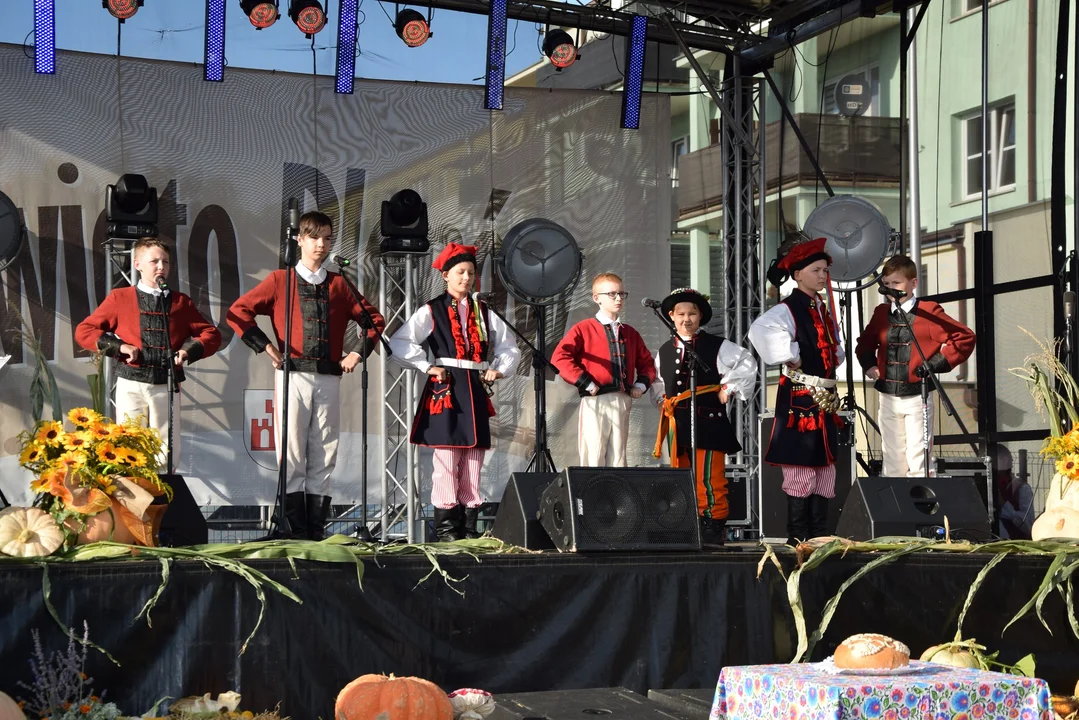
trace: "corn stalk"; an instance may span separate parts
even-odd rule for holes
[[[24,343],[30,350],[34,358],[34,371],[29,389],[32,419],[35,426],[42,421],[45,401],[49,401],[52,410],[53,420],[63,421],[63,413],[59,389],[54,375],[42,348],[39,338],[35,335],[15,304],[9,302],[8,307],[19,321],[20,329],[14,331],[17,341]]]
[[[1020,327],[1038,346],[1039,351],[1027,356],[1022,367],[1009,368],[1008,372],[1024,380],[1034,400],[1035,410],[1048,419],[1050,430],[1054,437],[1060,437],[1079,421],[1079,386],[1059,357],[1061,340],[1040,341],[1024,328]]]

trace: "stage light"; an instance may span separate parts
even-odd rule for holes
[[[335,92],[341,94],[351,94],[353,90],[355,69],[358,9],[358,0],[341,0],[339,8],[339,20],[337,50]]]
[[[645,57],[647,26],[648,20],[646,16],[634,15],[631,21],[631,34],[626,43],[625,60],[625,69],[621,127],[628,129],[638,129],[640,122],[640,113]]]
[[[55,74],[55,11],[54,0],[34,0],[34,30],[35,72],[43,74]]]
[[[547,32],[543,44],[543,51],[557,70],[561,70],[573,64],[577,58],[577,48],[571,36],[563,30],[557,29]]]
[[[107,231],[110,238],[120,238],[135,239],[146,236],[158,236],[158,196],[156,188],[150,187],[144,175],[126,174],[121,176],[115,185],[108,185],[106,189],[106,209]]]
[[[507,22],[507,0],[491,0],[488,34],[487,63],[487,69],[485,77],[485,110],[501,110],[503,106],[505,71]]]
[[[423,253],[429,251],[429,241],[428,237],[429,225],[427,207],[418,193],[411,189],[404,189],[394,194],[390,200],[381,202],[381,233],[384,238],[380,245],[380,252],[385,253]]]
[[[290,0],[289,17],[307,37],[313,36],[322,30],[327,22],[326,15],[321,4],[316,0]]]
[[[394,27],[399,37],[410,47],[418,47],[424,44],[431,35],[429,17],[425,19],[423,15],[414,9],[406,8],[397,13]]]
[[[280,15],[277,0],[271,2],[263,0],[241,0],[240,5],[254,27],[259,30],[267,28],[271,26],[276,22]]]
[[[140,7],[144,4],[143,0],[102,0],[102,6],[108,10],[110,14],[121,22],[134,16]]]
[[[225,59],[224,51],[225,45],[225,0],[207,0],[204,69],[204,79],[208,81],[221,82],[223,78]]]

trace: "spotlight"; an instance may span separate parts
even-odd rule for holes
[[[225,0],[207,0],[204,66],[204,79],[207,81],[222,82],[225,60],[224,52],[225,46]]]
[[[55,74],[55,63],[55,9],[54,0],[34,0],[34,46],[35,72],[43,74]]]
[[[647,26],[648,20],[646,16],[634,15],[631,21],[631,33],[626,43],[625,60],[625,75],[623,95],[621,128],[638,129],[640,121],[640,112],[646,44]]]
[[[107,231],[110,238],[136,239],[146,236],[156,237],[158,233],[158,197],[156,188],[150,187],[144,175],[126,174],[121,176],[115,185],[108,185],[106,189],[106,209]]]
[[[252,25],[259,30],[267,28],[271,26],[276,22],[280,15],[277,0],[270,1],[260,0],[241,0],[240,4],[241,8],[249,18]]]
[[[396,20],[394,24],[397,33],[408,47],[418,47],[423,45],[432,34],[430,30],[430,17],[425,19],[423,15],[414,9],[406,8],[397,13]]]
[[[429,228],[427,206],[417,192],[410,188],[396,192],[389,201],[383,201],[381,208],[381,231],[384,238],[380,245],[380,252],[385,253],[426,253],[429,249],[429,241],[427,237]]]
[[[121,22],[134,16],[140,7],[144,4],[143,0],[102,0],[102,6],[108,10],[110,14]]]
[[[313,36],[322,30],[327,22],[326,15],[320,2],[316,0],[290,0],[289,17],[307,37]]]
[[[573,64],[577,58],[577,48],[571,36],[563,30],[555,29],[546,34],[543,44],[543,51],[557,70],[561,70]]]
[[[487,71],[485,77],[485,110],[501,110],[503,106],[506,50],[507,20],[507,0],[491,0],[489,17],[487,59]]]
[[[341,0],[339,8],[339,18],[336,69],[335,92],[339,94],[351,94],[353,90],[355,71],[358,11],[358,0]]]

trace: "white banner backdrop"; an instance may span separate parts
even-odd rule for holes
[[[619,129],[620,94],[507,88],[504,112],[484,112],[481,87],[357,81],[354,95],[335,95],[331,78],[230,69],[223,84],[203,82],[200,66],[60,52],[56,76],[36,75],[21,47],[0,44],[0,189],[20,208],[29,231],[29,246],[0,278],[0,344],[12,360],[0,373],[0,487],[13,503],[29,502],[29,475],[17,465],[18,434],[31,426],[28,391],[34,360],[19,338],[17,308],[41,343],[60,384],[64,410],[90,403],[86,377],[95,367],[72,340],[73,327],[98,305],[105,294],[104,188],[126,172],[143,174],[161,193],[159,234],[174,245],[172,286],[188,293],[225,334],[222,351],[192,367],[183,388],[181,471],[199,504],[262,504],[272,502],[277,474],[265,446],[265,391],[273,386],[267,356],[253,354],[224,323],[228,305],[278,266],[288,197],[300,197],[303,210],[320,208],[335,220],[336,249],[356,261],[360,290],[377,305],[379,204],[401,188],[414,188],[428,204],[434,253],[451,240],[480,244],[483,287],[497,292],[496,304],[534,341],[534,317],[529,307],[516,307],[493,277],[491,254],[508,230],[525,218],[546,217],[569,229],[586,255],[581,284],[571,299],[551,309],[548,319],[548,352],[569,325],[596,312],[588,284],[596,272],[620,273],[632,295],[626,317],[655,348],[665,335],[637,299],[662,296],[669,288],[670,179],[669,110],[666,96],[647,95],[643,102],[641,131]],[[525,466],[534,439],[532,371],[526,347],[518,373],[496,386],[495,450],[488,454],[482,488],[489,499],[498,500],[509,473]],[[342,444],[332,486],[336,502],[360,499],[360,380],[355,374],[343,380]],[[576,390],[559,379],[547,381],[549,442],[557,465],[576,464]],[[378,503],[381,472],[379,357],[373,357],[370,393],[370,501]],[[634,406],[630,464],[650,464],[657,414],[643,399]],[[428,257],[420,257],[420,300],[439,294],[443,286]],[[429,497],[430,465],[426,458],[420,473],[424,501]]]

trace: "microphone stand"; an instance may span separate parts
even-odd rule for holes
[[[697,377],[698,368],[708,371],[709,367],[692,347],[692,342],[682,341],[673,322],[662,314],[659,307],[648,306],[671,333],[672,339],[682,346],[684,362],[688,363],[690,370],[690,467],[694,483],[697,482]],[[672,452],[672,461],[677,457],[678,447],[673,447]]]
[[[552,369],[556,375],[561,373],[546,357],[545,353],[532,344],[516,326],[491,304],[487,303],[488,310],[501,319],[506,325],[532,352],[532,365],[534,377],[535,409],[535,445],[533,454],[525,471],[532,472],[558,472],[551,455],[547,443],[545,377],[547,367]],[[540,345],[544,346],[545,318],[545,307],[535,306],[537,313],[537,339]]]
[[[267,539],[277,539],[292,537],[292,528],[285,511],[286,505],[288,466],[287,446],[289,435],[289,397],[291,362],[292,319],[293,295],[292,290],[295,284],[295,259],[293,255],[294,234],[298,229],[290,226],[287,233],[285,248],[285,291],[284,306],[285,310],[284,331],[285,340],[282,367],[282,387],[281,410],[279,418],[280,427],[278,452],[279,456],[278,486],[276,496],[276,507],[271,519],[272,527]]]
[[[173,456],[174,422],[174,393],[178,393],[180,389],[176,381],[175,368],[175,354],[172,348],[171,327],[171,302],[170,291],[164,289],[158,297],[158,302],[163,310],[167,353],[166,357],[167,367],[168,403],[168,420],[166,465],[167,475],[172,476],[174,467]]]
[[[362,525],[359,531],[359,539],[369,543],[374,541],[368,525],[367,505],[368,499],[368,399],[369,382],[368,361],[369,353],[361,352],[362,363],[361,378],[361,402],[362,406],[361,425],[361,445],[362,465],[361,469]],[[360,305],[367,328],[373,330],[377,339],[382,345],[386,353],[385,358],[392,356],[392,351],[388,342],[381,331],[379,331],[363,300],[362,296],[355,285],[342,271],[341,275],[357,303]],[[365,332],[363,350],[367,349],[367,336]]]

